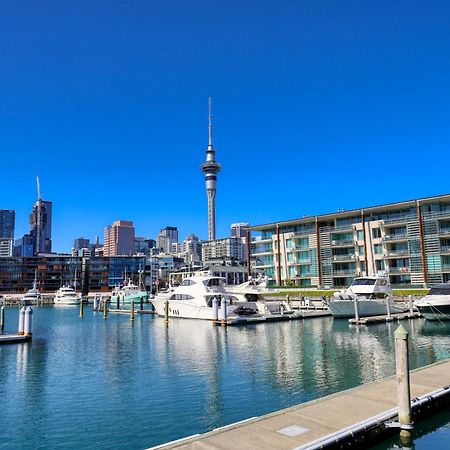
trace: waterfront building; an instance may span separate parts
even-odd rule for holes
[[[445,195],[352,210],[307,217],[274,223],[252,226],[251,230],[260,234],[252,243],[252,255],[257,261],[255,267],[262,269],[277,285],[295,285],[303,287],[317,286],[335,288],[349,285],[354,277],[380,273],[388,274],[392,286],[403,286],[422,287],[450,281],[450,195]]]
[[[161,229],[159,234],[157,238],[157,247],[164,253],[168,254],[172,253],[172,248],[174,243],[178,243],[178,231],[177,227],[168,226],[163,229]]]
[[[104,242],[103,255],[106,256],[133,255],[135,252],[135,229],[132,221],[125,221],[119,220],[104,228]]]
[[[15,224],[15,210],[10,210],[0,209],[0,257],[7,257],[13,255],[14,240]]]
[[[136,285],[139,281],[140,270],[142,274],[147,289],[151,289],[157,277],[157,262],[147,257],[132,256],[88,257],[52,254],[27,257],[10,257],[0,258],[0,292],[7,293],[23,293],[32,287],[36,269],[39,289],[45,293],[53,293],[62,285],[68,284],[73,285],[76,277],[77,288],[85,295],[89,292],[110,292],[114,286],[125,283],[126,279],[131,279]]]
[[[209,120],[209,137],[208,146],[206,152],[206,161],[201,165],[201,169],[205,176],[206,188],[208,207],[208,240],[210,241],[215,240],[216,236],[215,229],[215,200],[217,179],[217,175],[222,167],[215,160],[215,151],[212,139],[212,123],[211,102],[211,98],[209,98],[209,112],[208,116]]]
[[[74,240],[74,245],[73,247],[75,251],[77,251],[84,248],[89,248],[90,244],[90,240],[83,237],[81,237]]]
[[[37,182],[38,200],[33,206],[32,210],[29,217],[30,229],[30,234],[33,240],[33,255],[51,253],[52,249],[52,242],[51,238],[52,232],[52,202],[43,200],[41,194],[39,180],[37,177]]]
[[[207,241],[202,241],[202,261],[207,264],[209,260],[217,258],[233,258],[241,260],[243,259],[244,252],[243,245],[241,238],[237,237],[229,237],[225,238]]]

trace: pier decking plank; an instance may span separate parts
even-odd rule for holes
[[[238,449],[252,450],[275,449],[295,449],[335,432],[396,408],[396,384],[395,375],[372,383],[354,388],[303,404],[298,405],[257,418],[235,424],[200,435],[155,447],[159,449],[180,449],[191,450],[195,449],[216,450]],[[411,372],[411,398],[427,395],[437,389],[450,385],[450,359]]]

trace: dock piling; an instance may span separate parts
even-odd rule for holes
[[[95,295],[93,301],[93,310],[95,313],[98,309],[98,299],[97,295]]]
[[[389,298],[387,298],[386,301],[386,306],[387,316],[386,321],[391,321],[392,319],[391,315],[390,302]]]
[[[399,425],[401,430],[400,435],[401,440],[406,444],[411,440],[411,432],[412,428],[411,415],[411,402],[408,353],[408,333],[404,327],[401,324],[394,333],[395,341],[396,374],[397,386],[398,415]]]
[[[32,321],[33,311],[30,305],[25,311],[24,314],[24,321],[23,334],[26,336],[32,336]]]
[[[354,301],[354,305],[355,319],[355,323],[358,324],[359,324],[359,309],[358,300],[357,296],[355,296]]]
[[[409,313],[412,317],[413,313],[413,304],[412,295],[410,295],[408,297],[409,309]]]
[[[213,297],[212,302],[212,319],[213,321],[217,321],[218,319],[218,301],[217,297]]]
[[[104,299],[103,304],[103,318],[106,319],[107,319],[108,312],[107,309],[107,303],[106,299]]]
[[[82,318],[83,318],[83,312],[84,314],[83,307],[84,309],[83,302],[83,298],[81,298],[80,305],[79,317]]]
[[[165,301],[164,315],[165,319],[165,323],[168,324],[169,320],[169,301],[167,298]]]
[[[19,336],[23,336],[24,335],[24,331],[25,313],[25,307],[23,306],[19,311],[19,317],[18,334]]]
[[[2,306],[0,312],[0,331],[2,335],[4,333],[5,321],[5,308],[6,307]]]
[[[144,301],[143,297],[140,297],[140,310],[142,311],[144,308]]]
[[[135,320],[135,315],[134,300],[131,301],[130,314],[130,320],[133,321]]]

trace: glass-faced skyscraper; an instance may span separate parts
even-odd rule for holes
[[[217,173],[220,171],[221,167],[215,160],[215,152],[212,141],[212,125],[211,102],[211,98],[209,98],[209,141],[206,153],[206,161],[202,164],[201,169],[205,175],[207,197],[208,203],[208,240],[215,240],[215,197],[216,191]]]
[[[30,225],[30,234],[33,239],[33,252],[35,255],[41,253],[51,253],[52,243],[51,237],[52,225],[52,202],[42,200],[38,183],[38,200],[33,206],[29,219]]]
[[[0,209],[0,256],[12,256],[14,236],[15,226],[15,210],[6,210]]]

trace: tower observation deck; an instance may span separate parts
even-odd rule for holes
[[[208,240],[215,240],[215,197],[216,191],[217,175],[221,168],[220,164],[217,163],[215,159],[215,150],[212,141],[212,124],[211,101],[211,96],[209,99],[209,140],[206,152],[206,161],[201,166],[201,170],[205,175],[207,199],[208,203]]]

